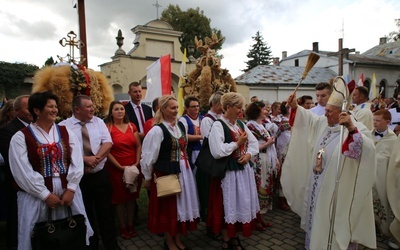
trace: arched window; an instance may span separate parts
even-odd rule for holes
[[[371,81],[369,79],[365,79],[367,80],[364,80],[363,87],[364,85],[367,89],[368,87],[369,92],[370,91]]]
[[[113,84],[115,85],[112,85],[114,95],[115,94],[121,94],[122,92],[122,86],[118,84]]]
[[[386,98],[386,93],[388,93],[387,90],[387,84],[386,79],[385,81],[384,79],[380,81],[377,95],[379,95],[376,97]]]
[[[400,79],[398,79],[395,84],[394,89],[394,90],[393,96],[396,100],[399,93],[400,81]]]

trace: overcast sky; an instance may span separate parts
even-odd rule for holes
[[[281,57],[283,50],[290,55],[305,49],[312,49],[312,42],[319,42],[319,50],[338,51],[338,39],[344,36],[344,47],[354,48],[361,53],[377,45],[380,38],[397,29],[394,19],[400,18],[400,0],[229,0],[205,0],[201,1],[179,0],[158,0],[160,5],[159,14],[170,4],[179,5],[182,10],[199,7],[211,21],[211,27],[219,29],[226,38],[221,52],[224,56],[221,67],[229,69],[233,77],[238,77],[246,66],[247,54],[253,42],[251,37],[259,30],[271,49],[274,57]],[[72,30],[78,33],[78,19],[76,9],[72,9],[72,0],[0,0],[0,42],[1,48],[0,61],[29,63],[42,66],[48,57],[68,54],[68,49],[60,46],[57,42]],[[154,6],[156,0],[85,0],[89,68],[100,70],[98,65],[110,61],[117,48],[115,37],[119,28],[125,37],[123,49],[128,52],[133,46],[134,36],[130,29],[138,25],[143,25],[157,17],[157,12]]]

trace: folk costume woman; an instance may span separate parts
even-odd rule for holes
[[[198,98],[193,96],[187,96],[184,102],[185,110],[185,114],[179,119],[179,123],[183,123],[182,124],[187,132],[188,140],[187,150],[189,159],[192,164],[193,164],[194,168],[193,170],[196,176],[197,168],[194,164],[200,151],[202,142],[202,137],[201,133],[200,126],[203,116],[199,114],[200,107]]]
[[[187,141],[187,136],[184,127],[177,125],[178,103],[174,96],[168,96],[159,97],[159,108],[154,118],[154,126],[145,137],[142,148],[142,157],[140,162],[143,174],[146,180],[145,187],[151,189],[148,210],[148,228],[152,234],[164,233],[166,238],[164,244],[167,249],[186,249],[180,238],[180,234],[186,234],[188,230],[196,230],[200,215],[198,198],[194,174],[191,169],[186,151]],[[169,174],[179,174],[179,179],[182,190],[180,194],[164,197],[157,197],[157,189],[154,178]]]
[[[266,214],[268,210],[272,210],[273,200],[273,189],[274,185],[273,180],[277,175],[280,165],[277,157],[277,153],[274,145],[275,141],[274,137],[271,136],[263,123],[267,116],[267,111],[263,102],[253,102],[246,108],[245,114],[248,121],[246,125],[256,138],[258,142],[260,153],[256,155],[252,158],[253,166],[257,187],[259,203],[260,203],[260,213],[257,224],[256,229],[260,231],[265,231],[265,227],[271,226],[269,223],[265,222],[261,215]]]
[[[18,193],[18,249],[31,249],[31,234],[36,222],[47,220],[48,209],[51,209],[53,219],[60,219],[68,216],[66,206],[70,206],[73,214],[83,214],[86,218],[87,231],[86,236],[86,243],[89,244],[89,237],[94,234],[88,222],[79,185],[83,172],[82,147],[74,133],[62,126],[54,124],[58,111],[57,106],[58,98],[50,92],[33,93],[29,98],[28,108],[35,122],[15,134],[10,142],[9,159],[13,176],[16,182],[21,189]]]
[[[245,101],[241,94],[232,92],[224,94],[221,98],[221,102],[224,112],[224,114],[220,120],[215,121],[211,129],[209,137],[209,142],[211,154],[216,158],[230,157],[224,178],[212,178],[210,186],[210,193],[208,209],[207,222],[207,227],[212,227],[214,233],[222,233],[222,249],[230,249],[233,245],[237,248],[243,248],[237,235],[241,231],[243,236],[247,237],[251,236],[251,231],[255,228],[256,216],[260,209],[255,181],[254,172],[249,163],[251,158],[256,155],[259,151],[258,141],[247,127],[238,119]]]

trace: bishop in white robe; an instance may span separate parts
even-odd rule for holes
[[[376,240],[372,196],[372,188],[374,184],[376,167],[375,148],[370,131],[362,124],[349,117],[345,112],[340,113],[343,99],[337,98],[333,92],[327,105],[325,116],[317,116],[301,107],[297,107],[295,95],[290,96],[288,100],[292,108],[291,118],[292,134],[286,159],[282,168],[281,182],[284,194],[293,211],[301,217],[301,228],[306,231],[305,249],[327,249],[330,230],[337,167],[340,166],[334,230],[332,241],[332,249],[347,249],[350,244],[358,243],[371,248],[376,248]],[[346,126],[343,130],[343,148],[339,145],[341,129],[340,123]],[[338,166],[339,154],[342,154]]]

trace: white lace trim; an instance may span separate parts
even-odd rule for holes
[[[193,172],[190,167],[186,169],[185,160],[180,160],[181,172],[179,176],[180,183],[181,185],[182,193],[177,195],[177,215],[178,221],[184,222],[185,221],[194,221],[195,219],[200,217],[200,212],[199,208],[198,195],[196,187],[196,183]]]
[[[225,217],[225,222],[231,224],[238,222],[243,223],[248,223],[255,219],[257,214],[260,210],[255,181],[254,172],[250,167],[249,164],[246,164],[243,171],[227,171],[226,176],[222,179],[221,184],[223,195],[223,202]]]

